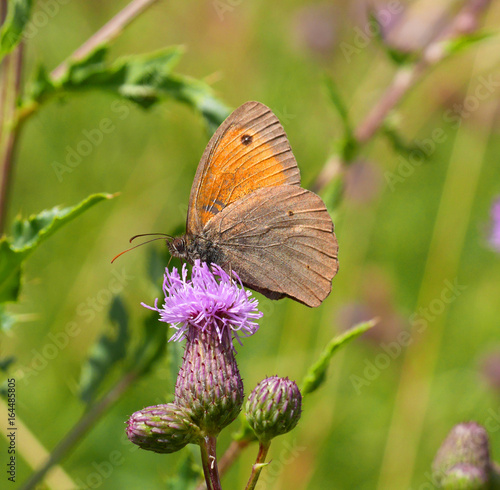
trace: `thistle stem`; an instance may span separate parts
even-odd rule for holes
[[[257,456],[256,461],[252,467],[252,472],[246,487],[245,486],[245,490],[253,490],[257,483],[259,477],[262,470],[268,463],[265,462],[270,445],[270,441],[266,442],[260,442],[259,447],[259,451]]]
[[[5,57],[3,61],[3,70],[1,80],[1,96],[2,101],[1,124],[2,128],[0,138],[1,179],[0,190],[0,234],[4,233],[6,219],[9,195],[11,176],[12,178],[14,156],[16,147],[18,132],[18,128],[14,129],[11,126],[16,110],[17,100],[20,92],[22,75],[23,55],[24,54],[23,43],[21,42],[14,51]]]
[[[216,436],[205,436],[200,444],[202,464],[206,482],[207,490],[221,490],[221,486],[217,463],[216,450]]]

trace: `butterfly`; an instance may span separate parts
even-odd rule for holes
[[[338,269],[338,247],[332,220],[321,198],[312,192],[300,187],[300,172],[285,132],[276,115],[261,102],[247,102],[232,112],[212,136],[201,158],[190,193],[185,235],[178,237],[167,237],[167,244],[171,255],[192,263],[197,259],[207,263],[216,263],[229,273],[236,272],[243,285],[261,293],[271,299],[291,298],[310,307],[318,307],[331,291],[331,282]]]
[[[199,163],[190,194],[185,235],[167,241],[170,254],[193,264],[195,259],[220,265],[224,270],[236,272],[244,285],[272,299],[291,298],[310,307],[318,307],[331,291],[331,282],[338,269],[338,247],[332,220],[321,198],[312,192],[300,187],[300,173],[285,132],[276,115],[261,102],[247,102],[234,111],[221,125],[210,140]]]

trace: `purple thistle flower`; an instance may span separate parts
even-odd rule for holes
[[[490,235],[489,240],[490,244],[496,251],[500,252],[500,197],[495,199],[491,208],[491,222],[492,220]]]
[[[188,327],[194,327],[200,331],[211,330],[215,331],[220,341],[231,338],[231,332],[241,345],[240,337],[246,337],[254,334],[259,327],[255,321],[262,317],[262,313],[257,310],[258,301],[251,297],[250,291],[245,290],[237,275],[233,272],[241,287],[218,265],[212,264],[211,271],[207,264],[196,260],[192,270],[191,279],[187,279],[187,267],[185,263],[182,268],[182,278],[175,267],[171,273],[167,268],[164,277],[163,290],[165,297],[162,307],[158,307],[158,299],[155,300],[154,306],[142,305],[160,314],[160,321],[169,323],[171,327],[178,331],[169,340],[180,341],[187,337],[192,330]]]

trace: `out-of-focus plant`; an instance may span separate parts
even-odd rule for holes
[[[0,303],[3,328],[12,323],[5,311],[5,303],[17,300],[20,287],[22,264],[29,254],[46,238],[60,227],[109,195],[93,195],[73,209],[68,208],[43,211],[25,221],[19,219],[13,222],[11,234],[5,234],[9,199],[10,183],[23,124],[50,101],[63,96],[67,97],[92,90],[109,92],[120,98],[133,102],[146,109],[166,100],[173,100],[187,104],[202,115],[209,132],[213,132],[228,113],[226,106],[215,97],[210,87],[203,82],[174,72],[173,70],[183,51],[181,47],[170,47],[151,53],[123,57],[114,61],[108,61],[107,56],[110,41],[147,7],[153,4],[155,0],[137,0],[132,2],[97,33],[50,73],[43,64],[39,64],[34,73],[25,77],[29,80],[25,87],[21,85],[23,65],[24,30],[28,27],[34,3],[29,0],[2,0],[0,16],[4,20],[0,33],[0,62],[2,66],[0,81],[2,96],[2,110],[0,114],[0,162],[2,179],[0,189],[0,231],[3,235],[0,246]]]
[[[491,460],[490,446],[487,432],[485,428],[475,422],[459,423],[452,429],[439,449],[433,463],[432,482],[437,488],[448,489],[478,490],[495,489],[500,488],[500,473],[498,464]]]

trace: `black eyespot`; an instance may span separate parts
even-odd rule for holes
[[[252,143],[253,139],[253,137],[252,136],[248,134],[245,134],[241,136],[241,143],[244,145],[248,145]]]
[[[288,211],[288,216],[293,216],[294,214],[295,213],[291,210]]]

